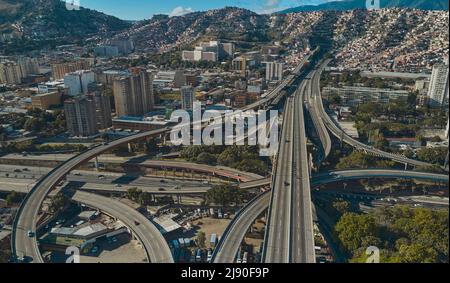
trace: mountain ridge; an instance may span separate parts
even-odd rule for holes
[[[366,0],[345,0],[343,1],[332,1],[317,5],[304,5],[284,10],[277,12],[279,14],[283,14],[301,12],[308,12],[330,10],[341,10],[339,11],[347,10],[362,9],[366,9]],[[410,8],[424,10],[449,10],[449,2],[446,0],[435,0],[431,1],[427,0],[380,0],[380,8]]]
[[[14,32],[25,38],[36,40],[59,38],[67,37],[84,39],[91,35],[98,34],[102,34],[119,31],[130,27],[131,23],[97,11],[81,7],[78,9],[68,9],[65,2],[58,0],[0,0],[0,30],[10,32]]]

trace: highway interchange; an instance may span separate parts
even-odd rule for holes
[[[303,96],[306,86],[302,84],[300,94],[287,98],[279,155],[274,178],[269,210],[269,223],[264,255],[265,262],[314,262],[314,243],[312,232],[312,220],[308,153],[306,149],[306,138],[303,111]],[[28,231],[35,231],[39,209],[43,201],[50,191],[74,169],[93,158],[118,146],[151,136],[157,136],[167,133],[172,128],[168,127],[148,132],[140,133],[114,141],[93,147],[77,156],[71,158],[55,168],[37,182],[27,195],[20,207],[13,225],[12,242],[12,250],[16,258],[28,257],[34,262],[43,262],[37,243],[36,238],[27,236]],[[314,125],[325,125],[336,136],[358,149],[402,163],[418,166],[428,166],[428,164],[378,150],[357,141],[344,134],[323,109],[318,84],[320,76],[318,71],[318,75],[313,73],[312,95],[317,94],[320,102],[312,103],[314,107],[321,116],[317,121],[323,121]],[[129,221],[135,215],[121,215],[122,219],[146,246],[146,252],[159,255],[149,255],[150,262],[173,262],[172,256],[167,254],[167,244],[163,245],[160,241],[162,237],[155,227],[148,229],[144,235],[142,231],[133,230]],[[292,74],[264,99],[255,104],[249,105],[248,109],[258,108],[277,99],[283,89],[294,81],[303,66],[299,65],[293,75]],[[254,211],[260,211],[264,205],[254,202],[250,208]],[[74,195],[80,197],[80,202],[88,202],[88,198],[83,198],[85,192],[78,192]],[[327,138],[325,138],[324,152],[328,152]],[[145,243],[146,237],[150,237],[149,247]],[[268,197],[260,197],[260,202],[267,201]],[[337,176],[331,176],[335,181]],[[271,222],[276,218],[276,223]],[[319,70],[323,70],[323,64]],[[107,208],[103,208],[107,212]]]

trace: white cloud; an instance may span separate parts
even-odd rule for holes
[[[169,15],[170,17],[181,16],[194,12],[194,10],[193,9],[189,7],[190,8],[185,8],[181,6],[177,6],[179,7],[174,8],[170,14]]]
[[[277,11],[281,9],[280,7],[281,1],[282,0],[266,0],[264,4],[264,7],[262,11],[260,12],[263,14],[269,14]]]

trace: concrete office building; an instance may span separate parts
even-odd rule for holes
[[[284,65],[283,63],[273,62],[266,62],[266,80],[269,81],[279,81],[283,79],[283,69]]]
[[[183,86],[181,89],[182,105],[182,109],[187,110],[193,110],[194,96],[194,88],[190,86]]]
[[[428,92],[428,102],[431,107],[437,108],[441,107],[448,108],[449,104],[449,70],[448,59],[447,62],[442,64],[438,64],[433,67],[432,75],[430,80],[430,84]]]
[[[94,72],[90,71],[86,71],[82,70],[84,71],[78,71],[71,73],[65,75],[64,80],[64,84],[67,89],[68,87],[68,92],[70,96],[76,96],[82,94],[87,94],[88,92],[88,88],[89,84],[95,82],[95,76]]]
[[[62,94],[61,92],[57,91],[52,91],[54,92],[41,93],[31,97],[32,103],[32,107],[34,108],[38,108],[44,110],[48,110],[52,106],[58,105],[61,104]]]
[[[232,70],[239,72],[240,72],[241,76],[245,76],[246,75],[247,67],[247,58],[243,57],[238,57],[232,60]]]
[[[81,137],[87,137],[92,136],[98,133],[98,130],[96,118],[96,111],[95,102],[91,99],[84,96],[79,96],[81,97],[76,97],[70,100],[65,101],[64,106],[67,127],[69,131],[72,136]]]
[[[207,42],[203,42],[199,44],[201,45],[195,47],[194,51],[188,51],[186,50],[182,52],[182,61],[212,61],[214,62],[228,57],[232,57],[234,53],[234,44],[230,43],[222,43],[219,41],[211,41]]]
[[[120,77],[115,79],[113,85],[113,89],[115,101],[116,113],[118,117],[125,116],[131,116],[135,117],[142,116],[151,111],[154,107],[153,80],[153,76],[150,72],[143,70],[126,76]]]

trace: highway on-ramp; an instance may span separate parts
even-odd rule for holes
[[[173,263],[173,259],[170,248],[158,228],[143,215],[127,205],[117,200],[81,191],[75,191],[72,196],[72,200],[100,210],[104,213],[121,220],[141,242],[151,263]]]
[[[230,263],[234,262],[235,256],[250,226],[258,216],[266,210],[269,206],[270,197],[269,199],[270,192],[268,192],[251,202],[238,213],[229,225],[215,250],[214,257],[214,262],[221,263]],[[446,175],[422,172],[397,170],[373,169],[365,170],[354,170],[332,171],[326,172],[313,176],[311,183],[312,187],[340,181],[369,178],[396,178],[409,179],[426,180],[445,183],[449,183],[449,176]],[[270,185],[271,181],[270,179],[256,180],[264,186]]]
[[[321,117],[323,122],[333,135],[344,142],[357,149],[374,155],[375,156],[384,158],[392,160],[396,162],[422,167],[429,167],[434,165],[428,163],[408,158],[404,156],[399,154],[395,154],[387,152],[380,150],[356,140],[351,137],[342,130],[336,123],[326,112],[323,105],[321,93],[320,88],[320,77],[323,70],[329,62],[329,59],[322,64],[318,67],[317,71],[314,71],[312,75],[312,93],[315,97],[316,102],[312,106],[316,108],[315,110]]]

